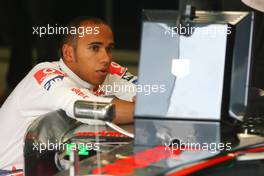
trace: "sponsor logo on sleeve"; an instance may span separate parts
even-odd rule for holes
[[[65,73],[64,75],[61,71],[51,68],[46,68],[42,69],[38,71],[34,74],[34,76],[39,85],[41,85],[41,84],[48,76],[52,75],[56,75],[65,76]]]
[[[109,73],[113,75],[114,74],[121,76],[126,72],[127,68],[123,67],[118,64],[114,62],[111,62],[110,66],[109,67]]]
[[[138,79],[136,79],[131,82],[136,85],[138,84]]]
[[[59,81],[63,80],[64,76],[59,75],[47,81],[44,85],[44,90],[45,88],[48,92],[49,90],[53,84]]]
[[[133,79],[134,77],[132,74],[127,71],[123,74],[122,79],[129,81]]]

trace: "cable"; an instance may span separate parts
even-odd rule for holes
[[[105,122],[107,126],[108,126],[113,129],[123,134],[132,138],[134,138],[134,134],[131,133],[125,130],[114,124],[110,122]]]

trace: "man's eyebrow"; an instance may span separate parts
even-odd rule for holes
[[[103,43],[101,42],[92,42],[87,45],[103,45]],[[107,46],[114,46],[114,43],[111,43]]]
[[[103,45],[103,43],[101,42],[92,42],[87,45]]]

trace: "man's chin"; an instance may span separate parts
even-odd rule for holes
[[[103,83],[105,80],[105,78],[101,79],[99,79],[95,81],[94,81],[93,85],[97,86],[103,84]]]

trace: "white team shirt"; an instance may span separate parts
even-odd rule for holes
[[[136,94],[135,83],[137,81],[137,77],[132,75],[123,67],[114,62],[110,63],[109,72],[102,86],[96,87],[82,80],[65,65],[62,59],[57,62],[46,62],[36,65],[18,85],[10,95],[3,105],[0,110],[0,169],[11,170],[14,165],[18,169],[23,169],[23,154],[24,136],[29,125],[38,117],[54,110],[63,109],[69,117],[75,118],[73,111],[73,105],[76,100],[83,100],[101,102],[110,102],[113,100],[108,96],[114,96],[122,100],[131,101]],[[86,123],[95,124],[100,122],[91,120]],[[120,87],[123,87],[127,86],[131,89],[124,91]],[[115,91],[113,86],[118,87]],[[101,125],[104,122],[100,121]]]

